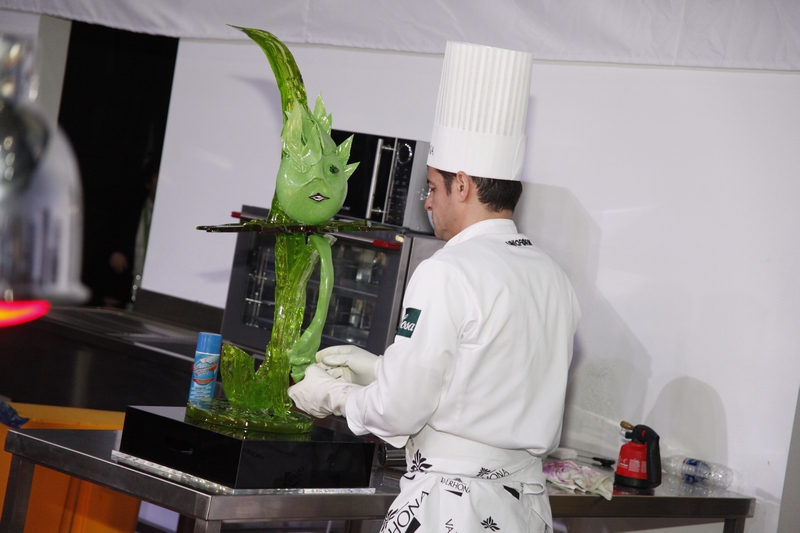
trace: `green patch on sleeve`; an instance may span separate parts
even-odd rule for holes
[[[421,312],[421,310],[413,308],[406,308],[401,322],[397,331],[397,335],[398,335],[410,338],[414,331]]]

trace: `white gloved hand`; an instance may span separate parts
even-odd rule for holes
[[[333,377],[341,378],[348,382],[365,386],[376,380],[377,368],[381,358],[361,348],[351,345],[342,345],[327,348],[317,352],[316,357],[317,363]]]
[[[329,415],[345,416],[345,406],[348,396],[353,392],[361,387],[332,377],[323,369],[316,365],[311,365],[306,369],[304,379],[288,389],[288,393],[297,407],[312,416],[319,418],[323,418]]]

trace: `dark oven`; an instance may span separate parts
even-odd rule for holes
[[[428,234],[433,233],[424,205],[427,188],[427,155],[429,142],[337,130],[332,130],[332,137],[338,144],[354,134],[350,160],[361,162],[348,182],[348,194],[340,215],[348,218],[365,219]]]

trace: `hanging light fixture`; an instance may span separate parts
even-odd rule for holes
[[[90,292],[80,281],[83,213],[81,184],[76,159],[70,145],[62,131],[36,108],[34,103],[38,90],[34,66],[34,39],[0,35],[0,326],[17,323],[25,316],[33,319],[47,312],[50,304],[77,304],[87,300]]]

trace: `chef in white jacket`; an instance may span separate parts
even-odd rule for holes
[[[560,440],[568,371],[580,310],[569,279],[555,262],[518,231],[511,216],[521,193],[520,179],[526,143],[525,132],[532,61],[530,54],[452,41],[447,45],[428,162],[429,209],[436,236],[448,242],[415,270],[404,296],[404,313],[394,341],[380,358],[354,346],[337,346],[320,351],[303,381],[288,390],[298,407],[315,416],[341,415],[355,434],[373,434],[406,451],[407,471],[401,482],[401,492],[386,516],[381,532],[551,532],[552,520],[541,460]]]

